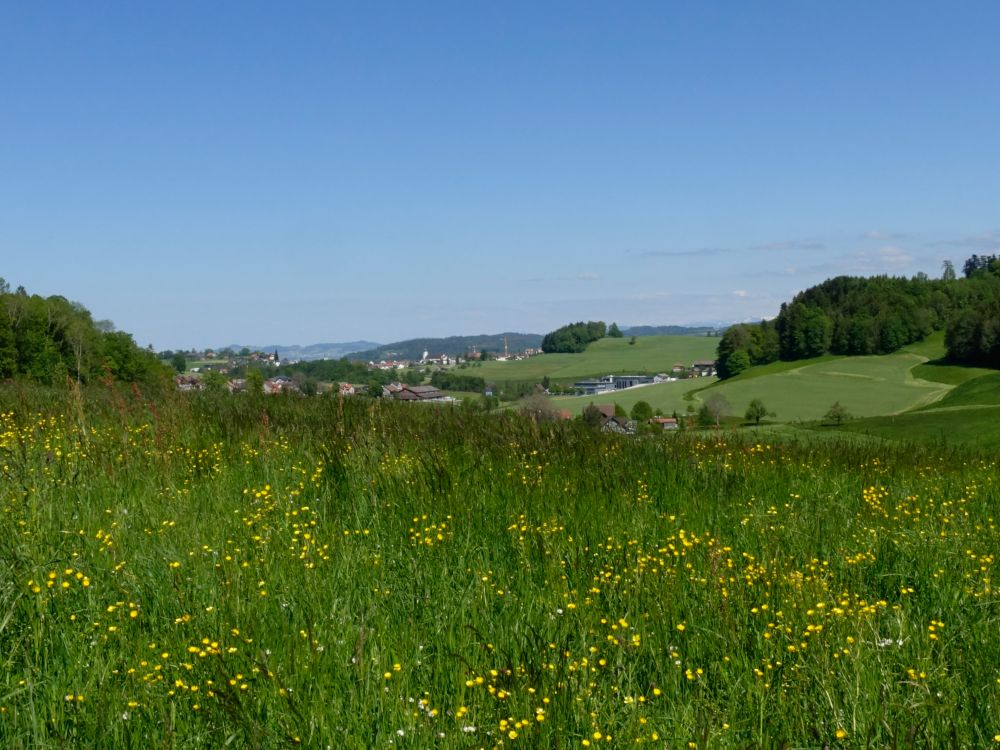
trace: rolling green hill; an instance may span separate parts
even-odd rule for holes
[[[598,405],[618,403],[629,412],[636,402],[643,400],[650,404],[654,409],[659,409],[668,416],[675,412],[683,415],[691,401],[685,399],[686,394],[712,383],[716,382],[716,378],[701,378],[675,381],[617,391],[612,393],[589,396],[565,396],[552,398],[553,405],[560,410],[567,410],[576,415],[581,414],[584,408],[591,403]]]
[[[538,382],[547,376],[554,382],[568,384],[583,378],[608,374],[657,373],[670,370],[674,363],[690,364],[696,360],[714,360],[719,338],[704,336],[638,336],[634,344],[629,344],[629,338],[605,338],[591,344],[584,353],[576,354],[541,354],[526,360],[502,362],[492,361],[470,367],[468,372],[482,377],[488,382]]]
[[[566,397],[554,399],[556,406],[579,414],[587,404],[617,403],[628,409],[638,400],[644,400],[665,413],[684,413],[690,402],[697,406],[712,393],[722,393],[731,404],[733,415],[741,416],[752,399],[760,398],[780,422],[819,420],[834,402],[839,401],[856,417],[895,414],[935,402],[949,392],[953,386],[914,378],[910,370],[923,359],[907,352],[892,355],[860,357],[823,357],[796,363],[781,362],[755,369],[745,375],[725,381],[703,379],[679,381],[631,389],[594,397]]]
[[[868,435],[905,443],[955,445],[993,450],[1000,448],[1000,405],[984,405],[979,407],[931,409],[890,416],[883,416],[849,421],[840,427],[839,431]]]
[[[855,417],[840,428],[850,433],[894,440],[973,442],[988,447],[1000,444],[1000,373],[986,369],[945,364],[943,334],[938,332],[893,354],[878,356],[824,356],[792,362],[777,362],[753,368],[724,382],[711,378],[675,381],[594,396],[554,397],[553,406],[579,415],[588,404],[619,404],[628,411],[640,399],[666,414],[685,414],[690,407],[697,408],[711,393],[722,393],[731,404],[733,417],[741,417],[752,398],[761,398],[778,423],[792,423],[783,429],[794,429],[795,423],[819,422],[833,403],[838,401]],[[567,382],[597,374],[667,370],[674,363],[711,358],[712,338],[663,336],[640,339],[631,347],[626,339],[605,339],[591,345],[584,354],[550,354],[519,362],[492,362],[470,370],[491,380],[538,381],[546,375],[555,382]]]
[[[823,357],[813,363],[751,378],[737,378],[714,385],[709,392],[723,394],[732,405],[734,414],[742,414],[752,399],[759,398],[776,414],[779,421],[811,420],[820,419],[835,401],[839,401],[854,416],[871,416],[900,413],[936,401],[947,393],[952,386],[914,378],[910,372],[913,367],[922,363],[923,357],[908,353],[897,353],[892,355],[835,358]],[[704,398],[708,392],[697,393],[695,398]]]
[[[923,407],[924,411],[935,409],[982,407],[1000,406],[1000,373],[990,372],[990,374],[983,375],[963,382],[950,391],[940,400]]]
[[[813,426],[825,432],[853,434],[904,443],[957,445],[990,449],[1000,448],[1000,373],[989,369],[949,364],[945,359],[944,332],[937,332],[895,354],[882,357],[824,357],[797,363],[780,362],[753,369],[712,389],[723,392],[740,413],[752,391],[778,413],[779,421],[820,418],[832,400],[838,400],[860,419],[852,419],[836,429]],[[781,374],[796,375],[796,379],[780,379]]]

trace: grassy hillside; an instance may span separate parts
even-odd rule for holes
[[[952,389],[939,400],[920,409],[903,414],[850,421],[840,428],[844,431],[908,443],[931,443],[945,445],[959,445],[985,450],[1000,450],[1000,373],[988,370],[989,374],[966,380]],[[976,371],[978,368],[955,368]]]
[[[760,398],[781,422],[820,419],[835,401],[840,401],[854,416],[863,417],[903,412],[939,400],[952,386],[913,378],[910,370],[923,360],[916,355],[901,353],[892,355],[867,357],[823,357],[802,362],[780,362],[750,370],[745,374],[727,381],[700,379],[661,384],[592,397],[564,397],[553,399],[559,407],[579,414],[591,401],[597,404],[617,402],[629,410],[637,400],[644,400],[668,414],[674,411],[683,414],[690,402],[697,406],[712,393],[722,393],[731,404],[734,415],[742,415],[753,398]]]
[[[938,409],[910,412],[893,416],[884,416],[849,421],[839,428],[843,431],[873,436],[906,444],[929,444],[995,451],[1000,449],[1000,405],[969,408]]]
[[[722,382],[696,395],[699,400],[714,392],[722,393],[733,406],[734,413],[741,414],[752,399],[759,398],[783,421],[820,419],[836,400],[856,416],[873,416],[902,412],[936,400],[949,390],[951,386],[917,379],[912,376],[911,369],[923,360],[918,355],[905,353],[881,356],[827,358],[790,369],[784,369],[789,363],[781,363],[782,368],[772,373]]]
[[[562,396],[552,398],[553,405],[562,410],[567,410],[576,415],[582,413],[583,409],[591,403],[598,404],[619,404],[629,411],[637,401],[643,400],[650,404],[654,410],[659,409],[668,416],[676,411],[680,415],[685,414],[688,404],[693,402],[685,397],[688,393],[716,382],[716,378],[697,378],[657,384],[592,396]]]
[[[939,331],[932,334],[922,341],[906,346],[902,351],[924,357],[929,361],[916,365],[910,372],[915,378],[952,385],[957,385],[976,378],[993,373],[993,370],[970,366],[956,365],[945,360],[946,350],[944,340],[944,331]]]
[[[629,344],[630,338],[605,338],[591,344],[584,353],[576,354],[542,354],[523,361],[500,362],[492,361],[470,368],[470,374],[480,375],[489,382],[538,382],[547,375],[554,382],[569,383],[586,377],[609,374],[648,373],[653,374],[669,370],[676,363],[689,365],[696,360],[714,360],[719,338],[704,336],[644,336],[636,338],[635,344]]]
[[[945,333],[943,330],[932,333],[921,341],[915,342],[905,346],[902,351],[918,355],[932,361],[941,359],[946,356],[945,338],[944,340]]]
[[[939,401],[925,407],[924,410],[960,407],[979,407],[1000,405],[1000,373],[991,370],[989,374],[985,375],[963,382],[950,391]]]
[[[830,355],[791,362],[778,362],[750,369],[736,377],[725,381],[699,379],[667,383],[592,397],[558,397],[553,400],[557,407],[579,415],[588,403],[603,404],[618,403],[628,410],[641,399],[666,413],[684,413],[690,404],[697,406],[711,393],[722,393],[731,404],[733,416],[741,416],[753,398],[760,398],[780,422],[819,420],[836,400],[858,418],[897,414],[911,410],[1000,403],[1000,375],[991,370],[943,364],[939,359],[944,353],[943,334],[938,333],[891,356],[841,357]],[[595,354],[616,351],[603,341],[595,345]],[[580,358],[569,362],[595,361],[595,357],[584,360],[585,355],[547,355]],[[628,346],[620,340],[609,340],[620,348]],[[542,373],[542,362],[532,363]]]

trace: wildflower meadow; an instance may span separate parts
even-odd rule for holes
[[[1000,589],[994,577],[999,545],[997,457],[953,449],[901,446],[858,439],[769,442],[752,430],[716,430],[634,438],[600,435],[580,422],[537,424],[518,415],[354,399],[162,394],[95,385],[91,390],[8,389],[0,392],[0,746],[10,748],[119,747],[515,748],[1000,747]]]

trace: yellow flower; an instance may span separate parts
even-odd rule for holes
[[[847,735],[847,731],[842,728],[838,728],[835,733],[837,739],[844,739]]]

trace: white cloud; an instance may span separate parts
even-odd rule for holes
[[[733,296],[740,298],[746,298],[750,296],[750,293],[746,290],[736,290],[732,292]]]

